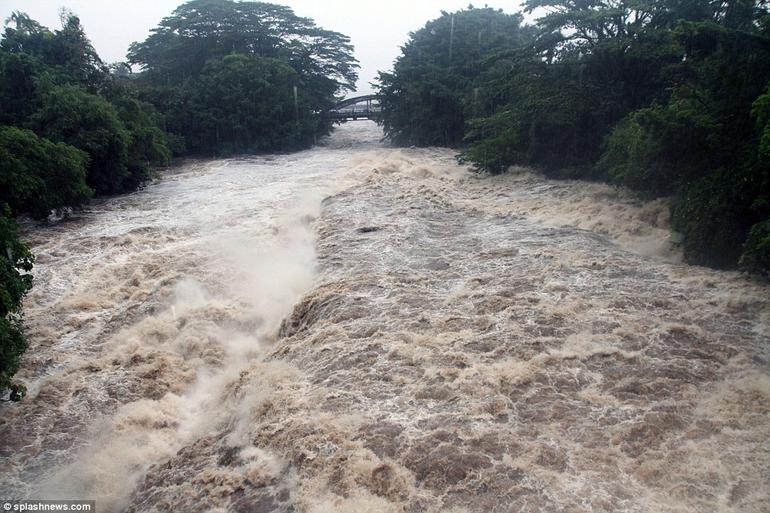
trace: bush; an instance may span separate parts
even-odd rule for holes
[[[749,183],[747,175],[725,170],[718,170],[686,187],[675,199],[672,218],[673,228],[682,234],[682,243],[686,259],[692,263],[722,268],[735,267],[741,255],[743,245],[755,215],[750,206],[752,202],[746,198],[752,191],[743,185]]]
[[[60,86],[53,89],[45,95],[41,108],[33,116],[32,123],[37,133],[54,141],[67,143],[87,153],[90,159],[86,183],[99,194],[113,194],[131,190],[136,183],[142,180],[142,176],[132,176],[132,172],[129,168],[129,150],[131,143],[130,134],[122,123],[114,106],[101,97],[87,92],[78,86]]]
[[[8,127],[0,127],[0,159],[3,163],[4,171],[0,176],[0,201],[9,204],[12,214],[27,213],[38,219],[44,219],[52,212],[66,207],[79,206],[91,196],[92,191],[85,183],[86,172],[88,165],[88,156],[82,151],[63,143],[55,144],[48,140],[37,136],[30,130]]]
[[[740,264],[743,269],[770,277],[770,219],[755,224],[750,231],[744,246],[744,250],[740,260]]]
[[[22,328],[21,307],[22,298],[31,287],[32,283],[31,271],[34,259],[26,247],[18,239],[15,222],[10,216],[10,210],[7,205],[1,205],[0,210],[0,395],[10,389],[10,399],[19,401],[24,393],[24,386],[12,382],[12,378],[19,366],[19,359],[27,347]]]
[[[616,126],[606,140],[604,151],[597,167],[601,174],[620,184],[654,197],[672,194],[691,181],[696,179],[709,169],[709,159],[717,142],[718,126],[706,115],[684,101],[664,107],[654,106],[636,111]]]

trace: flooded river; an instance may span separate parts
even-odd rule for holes
[[[457,165],[450,149],[387,149],[374,123],[344,124],[321,146],[297,154],[195,162],[176,168],[140,192],[95,203],[66,223],[25,231],[36,258],[35,287],[24,303],[31,344],[18,377],[30,390],[23,403],[0,405],[0,497],[95,499],[98,511],[378,513],[405,512],[767,512],[770,501],[770,288],[736,274],[682,264],[663,202],[643,204],[606,185],[548,180],[523,169],[498,177],[480,177]]]

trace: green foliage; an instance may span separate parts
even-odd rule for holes
[[[191,126],[189,140],[194,147],[208,151],[226,153],[298,148],[311,142],[316,127],[316,119],[307,115],[295,120],[293,88],[300,78],[297,72],[287,64],[277,59],[263,58],[241,54],[232,54],[223,58],[211,60],[204,68],[198,80],[189,85],[189,103]],[[304,93],[298,93],[298,112],[306,113],[309,100]]]
[[[63,143],[55,144],[48,140],[37,136],[31,131],[12,127],[0,127],[0,160],[3,164],[3,172],[0,176],[0,204],[6,203],[14,214],[27,213],[38,219],[45,219],[52,212],[66,207],[79,206],[89,198],[92,192],[85,182],[85,178],[88,161],[87,155],[73,147]]]
[[[66,143],[88,153],[90,160],[86,182],[99,194],[108,194],[126,191],[142,177],[132,177],[128,165],[128,150],[130,143],[130,135],[120,120],[116,109],[102,97],[88,93],[78,86],[60,86],[54,88],[44,96],[41,107],[32,117],[31,122],[38,133],[51,140]]]
[[[5,394],[8,389],[12,400],[20,400],[24,393],[24,387],[11,381],[18,367],[20,357],[27,347],[22,328],[22,320],[20,312],[22,298],[31,287],[32,278],[29,272],[32,268],[33,258],[26,247],[18,239],[15,223],[11,217],[9,207],[0,204],[0,394]]]
[[[497,109],[470,122],[466,135],[465,158],[485,168],[483,155],[489,156],[488,139],[495,139],[496,145],[509,150],[492,171],[498,172],[513,164],[537,166],[555,176],[598,177],[593,165],[601,155],[602,141],[616,123],[629,113],[662,97],[664,77],[670,66],[680,58],[671,33],[641,29],[665,24],[656,2],[636,2],[617,6],[610,2],[593,2],[577,7],[570,2],[529,2],[528,8],[548,7],[550,12],[538,21],[539,31],[532,44],[505,58],[510,62],[488,86],[502,92]],[[512,119],[506,122],[496,115],[501,111],[508,111]]]
[[[606,148],[597,166],[608,177],[614,181],[653,197],[670,195],[700,176],[710,165],[711,148],[718,143],[720,126],[691,102],[681,102],[666,107],[656,106],[640,109],[614,127],[606,142]]]
[[[615,128],[607,140],[606,149],[598,165],[614,180],[650,195],[673,195],[676,206],[673,213],[674,224],[682,233],[685,252],[690,261],[721,267],[735,267],[750,229],[766,215],[768,190],[767,169],[762,153],[762,142],[767,121],[766,99],[761,95],[770,76],[770,41],[758,35],[734,30],[709,21],[679,23],[674,32],[687,58],[670,71],[676,85],[666,105],[640,109]]]
[[[759,142],[757,159],[768,161],[770,158],[770,83],[766,88],[766,92],[758,97],[752,104],[752,115],[756,121],[756,125],[759,131]]]
[[[43,96],[40,109],[30,118],[30,125],[40,134],[54,141],[63,142],[84,151],[89,157],[87,184],[99,194],[113,194],[134,190],[147,179],[150,164],[166,164],[171,158],[164,133],[158,128],[153,117],[153,108],[119,90],[112,91],[113,104],[103,96],[91,94],[78,86],[68,85],[53,88]]]
[[[741,254],[741,250],[752,218],[749,199],[752,193],[748,175],[728,170],[716,170],[688,185],[675,198],[672,218],[673,228],[682,235],[682,244],[685,255],[689,262],[723,268],[735,266]]]
[[[466,140],[474,140],[475,143],[466,148],[459,159],[463,162],[473,162],[483,169],[495,174],[504,172],[510,164],[530,160],[526,153],[528,145],[516,143],[527,140],[528,134],[528,127],[531,122],[531,113],[510,109],[503,109],[481,120],[470,120]]]
[[[0,123],[11,125],[22,125],[39,106],[41,94],[40,76],[42,72],[42,67],[36,58],[28,54],[9,54],[0,52]]]
[[[317,27],[312,20],[295,15],[290,8],[261,2],[238,2],[227,0],[193,0],[178,7],[169,17],[165,18],[145,41],[131,45],[128,60],[144,69],[138,80],[143,86],[143,98],[152,103],[163,114],[168,132],[184,136],[186,148],[195,153],[224,154],[235,152],[291,149],[309,145],[315,136],[328,132],[331,125],[321,120],[318,113],[332,106],[341,91],[354,89],[358,68],[347,36]],[[293,91],[297,87],[297,102],[295,107]]]
[[[8,21],[0,45],[0,53],[7,55],[18,55],[33,59],[38,65],[38,73],[45,73],[49,81],[60,84],[78,84],[95,93],[108,79],[107,69],[88,40],[77,16],[65,10],[62,16],[62,28],[52,32],[21,12],[14,12]]]
[[[7,192],[5,197],[15,213],[25,211],[44,218],[50,210],[80,205],[88,194],[89,187],[101,195],[134,190],[149,176],[149,165],[166,164],[171,156],[166,137],[160,127],[160,119],[150,105],[138,101],[136,92],[108,75],[108,69],[95,52],[75,15],[66,11],[62,14],[62,29],[52,32],[22,13],[16,12],[10,17],[0,42],[0,123],[33,129],[36,134],[52,141],[76,147],[87,154],[87,188],[83,185],[78,168],[83,166],[75,161],[83,157],[60,149],[54,152],[43,143],[32,144],[24,156],[17,147],[16,153],[25,164],[18,160],[8,164],[9,173],[13,169],[15,178],[5,178],[15,193]],[[29,171],[33,162],[42,168],[34,172]],[[52,186],[61,191],[54,194]],[[43,183],[49,183],[45,193]],[[37,176],[35,184],[29,182]]]
[[[765,221],[755,224],[751,229],[744,245],[744,250],[740,260],[741,267],[751,272],[755,272],[770,277],[770,218]]]
[[[118,117],[128,135],[127,164],[129,176],[122,185],[123,190],[133,190],[142,184],[149,176],[151,165],[166,165],[171,161],[172,152],[170,138],[160,127],[162,122],[161,117],[151,104],[140,100],[136,91],[123,83],[112,83],[104,95],[114,107]]]
[[[311,19],[297,16],[289,7],[260,2],[239,2],[228,0],[192,0],[178,7],[171,16],[164,18],[144,42],[131,44],[129,55],[129,63],[141,65],[155,82],[167,85],[181,84],[200,73],[211,58],[220,58],[232,53],[248,54],[268,58],[276,58],[288,63],[300,74],[327,79],[333,83],[333,88],[323,93],[333,93],[339,88],[353,89],[357,74],[349,38],[341,34],[319,28]]]
[[[377,86],[382,110],[381,121],[387,136],[396,144],[419,145],[456,145],[463,140],[466,119],[478,114],[482,105],[480,97],[481,78],[485,59],[494,54],[520,46],[528,36],[520,27],[521,15],[511,15],[489,8],[470,8],[451,14],[444,12],[440,18],[429,22],[421,29],[409,35],[410,39],[402,49],[404,53],[397,59],[392,73],[380,73]]]

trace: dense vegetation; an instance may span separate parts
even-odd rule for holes
[[[455,146],[463,140],[467,120],[477,115],[479,87],[494,71],[494,66],[485,66],[487,60],[501,49],[519,47],[531,38],[526,29],[521,28],[521,15],[508,15],[490,8],[465,10],[451,15],[446,13],[412,35],[410,41],[402,48],[403,54],[395,64],[393,72],[379,74],[379,92],[384,113],[382,120],[386,134],[395,144],[410,145],[436,145]]]
[[[130,46],[129,63],[140,66],[144,70],[139,79],[143,96],[154,104],[164,115],[167,130],[182,137],[189,152],[204,154],[294,149],[311,145],[315,137],[330,131],[331,123],[323,120],[317,113],[335,104],[340,91],[354,89],[357,66],[348,37],[316,26],[312,20],[295,15],[290,8],[266,3],[223,0],[194,0],[177,8],[171,16],[164,19],[145,41]]]
[[[535,166],[552,176],[605,180],[632,188],[645,197],[671,196],[674,228],[681,233],[686,257],[693,263],[770,273],[770,89],[770,17],[766,0],[597,0],[578,2],[570,0],[528,0],[525,10],[545,13],[533,27],[520,27],[521,18],[485,9],[469,9],[453,14],[446,13],[411,35],[391,73],[379,74],[383,108],[382,119],[387,135],[400,144],[463,146],[462,158],[495,174],[514,164]],[[436,109],[450,103],[450,116],[435,115]]]
[[[28,272],[32,269],[33,259],[27,248],[19,242],[15,226],[7,206],[0,211],[0,249],[4,250],[0,254],[0,391],[10,390],[10,400],[18,400],[24,395],[24,387],[17,383],[12,382],[12,378],[18,367],[20,357],[27,346],[22,329],[22,320],[20,308],[22,298],[31,286],[31,276]]]
[[[335,103],[341,90],[353,90],[357,68],[347,36],[316,27],[312,20],[296,16],[289,8],[265,3],[224,0],[194,0],[177,8],[144,42],[132,44],[128,61],[143,70],[135,75],[127,63],[107,65],[97,56],[76,15],[63,9],[61,29],[52,31],[18,11],[8,20],[0,41],[0,395],[19,400],[24,388],[11,380],[26,345],[22,332],[21,300],[31,285],[32,254],[18,240],[15,218],[23,213],[42,221],[80,206],[93,196],[136,191],[150,176],[151,167],[168,164],[173,154],[227,154],[235,152],[295,149],[311,144],[316,136],[331,128],[317,113]]]

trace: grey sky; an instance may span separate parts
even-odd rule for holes
[[[361,65],[358,93],[367,93],[371,91],[369,84],[375,78],[377,71],[390,69],[409,33],[420,28],[429,20],[439,16],[441,10],[452,11],[467,7],[469,0],[382,0],[378,1],[334,0],[276,0],[272,2],[291,6],[296,14],[313,18],[319,26],[349,35],[355,47],[356,57]],[[129,44],[144,39],[163,17],[168,15],[185,0],[0,0],[0,19],[5,20],[13,10],[23,11],[50,29],[59,28],[59,9],[65,5],[79,16],[91,41],[103,60],[112,62],[124,60]],[[480,6],[485,4],[509,12],[517,11],[521,2],[514,0],[488,0],[474,4]]]

